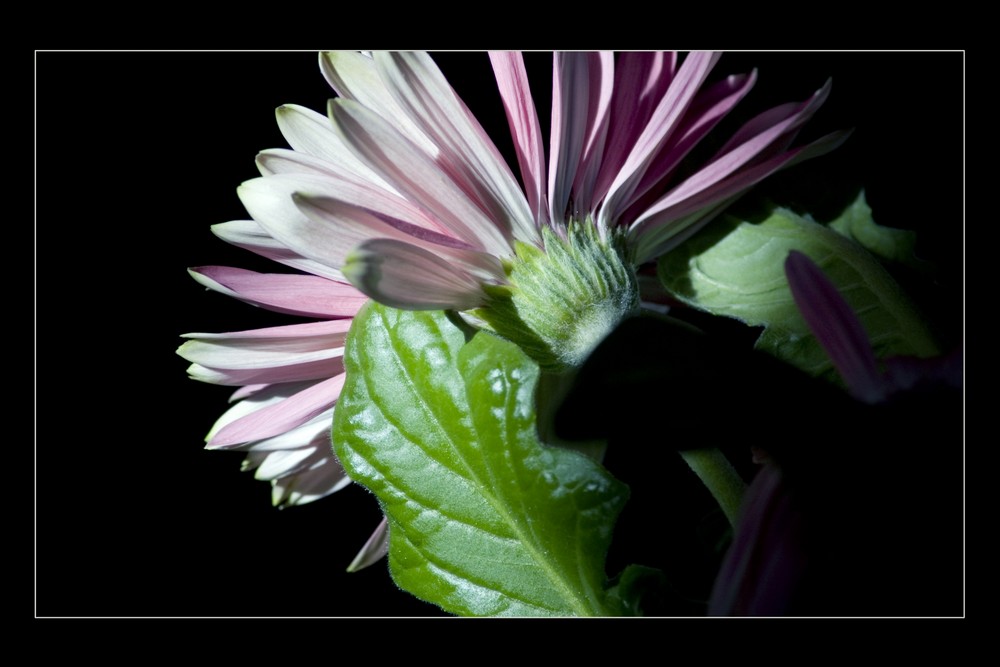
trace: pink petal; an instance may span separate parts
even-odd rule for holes
[[[342,359],[344,341],[352,320],[344,319],[222,334],[187,334],[183,337],[192,338],[178,349],[177,353],[192,363],[188,373],[195,379],[210,383],[231,385],[287,382],[327,378],[343,372]]]
[[[711,165],[707,168],[709,174],[698,172],[668,193],[644,213],[631,225],[630,234],[641,248],[637,253],[636,261],[640,263],[667,249],[664,244],[681,231],[693,220],[703,223],[710,219],[703,215],[703,209],[717,206],[720,202],[731,201],[740,194],[773,173],[809,158],[824,154],[839,146],[850,133],[846,132],[835,132],[807,145],[794,149],[763,162],[737,171],[729,176],[713,182],[711,173],[719,174]]]
[[[266,438],[282,433],[302,424],[332,406],[336,401],[343,386],[345,375],[341,374],[315,384],[277,403],[264,407],[228,424],[215,433],[208,445],[212,447],[224,447]]]
[[[353,317],[367,299],[351,285],[313,276],[286,274],[264,274],[237,268],[218,266],[195,267],[188,271],[196,281],[214,290],[273,311],[309,317],[328,318]]]
[[[272,384],[324,379],[343,372],[343,362],[339,357],[314,361],[282,364],[278,366],[243,369],[223,369],[193,364],[188,368],[188,373],[191,378],[203,382],[227,386],[238,386],[250,384]]]
[[[676,53],[652,52],[624,52],[619,55],[618,65],[615,69],[614,92],[608,138],[604,155],[601,161],[599,176],[595,185],[594,201],[600,201],[607,193],[608,189],[622,167],[630,149],[639,137],[649,120],[657,102],[661,99],[674,75],[676,64]]]
[[[549,223],[545,191],[545,154],[538,116],[531,94],[523,59],[519,52],[491,52],[490,57],[508,121],[530,208],[534,216],[536,224],[540,226]]]
[[[662,147],[677,129],[682,118],[690,106],[700,87],[718,60],[719,53],[693,52],[686,57],[666,93],[659,102],[643,132],[636,140],[632,149],[622,168],[612,184],[601,210],[601,219],[608,223],[613,222],[626,208],[649,165]]]
[[[226,448],[243,451],[264,455],[271,451],[299,449],[324,444],[329,450],[333,415],[333,408],[323,412],[297,427],[271,437],[256,440]]]
[[[388,551],[389,539],[387,519],[383,518],[373,533],[352,562],[347,569],[348,572],[355,572],[365,568],[373,564],[385,556]]]
[[[273,481],[272,501],[275,506],[282,507],[301,505],[317,500],[349,486],[352,481],[344,472],[336,457],[330,455],[325,457],[308,469]]]
[[[567,53],[555,53],[553,57],[553,94],[550,140],[549,189],[550,217],[555,222],[564,222],[569,217],[582,217],[589,212],[589,202],[575,196],[573,190],[575,183],[592,185],[584,174],[597,176],[587,160],[597,159],[606,132],[607,112],[614,63],[607,54]]]
[[[755,84],[755,72],[748,76],[730,76],[697,96],[678,128],[659,150],[630,198],[623,203],[626,209],[632,207],[650,191],[656,192],[672,174],[682,160],[743,98]],[[628,214],[618,218],[620,224],[630,222]]]

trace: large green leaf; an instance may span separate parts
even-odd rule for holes
[[[468,330],[441,312],[407,312],[369,303],[354,321],[345,350],[347,379],[336,409],[333,433],[335,451],[351,476],[376,494],[390,523],[389,566],[399,587],[452,613],[467,615],[613,615],[626,611],[618,595],[605,591],[604,563],[614,524],[627,497],[628,489],[592,460],[575,452],[540,445],[536,435],[534,393],[539,367],[513,344],[483,331],[470,337]]]
[[[749,325],[765,327],[756,346],[813,374],[832,374],[832,365],[822,347],[811,334],[792,299],[783,267],[790,250],[799,250],[812,258],[834,283],[862,321],[878,357],[894,355],[931,356],[937,350],[923,322],[892,277],[872,254],[848,236],[786,209],[778,208],[762,221],[754,222],[729,216],[660,259],[659,276],[666,289],[687,304],[706,311],[739,319]],[[862,199],[846,211],[840,220],[854,219],[853,228],[874,231],[874,223],[862,223],[866,206]],[[886,250],[891,249],[891,241],[882,236]]]

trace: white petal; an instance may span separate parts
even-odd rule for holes
[[[295,269],[340,282],[347,282],[339,270],[302,256],[274,238],[258,222],[247,220],[238,220],[214,225],[211,230],[219,237],[231,244],[251,251]]]
[[[313,156],[327,163],[331,170],[346,177],[350,175],[356,180],[367,182],[390,191],[392,187],[356,157],[353,151],[344,145],[342,138],[333,130],[330,120],[324,115],[296,105],[285,105],[278,108],[276,113],[279,127],[292,148],[299,152]]]
[[[377,70],[374,59],[370,56],[354,51],[333,51],[320,54],[321,72],[340,97],[353,100],[377,113],[395,126],[409,139],[430,155],[437,156],[439,149],[400,106],[396,101]]]

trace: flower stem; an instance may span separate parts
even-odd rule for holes
[[[681,450],[680,454],[705,485],[718,503],[731,525],[735,528],[739,516],[739,512],[746,484],[738,473],[722,452],[714,447],[709,449],[699,449]]]

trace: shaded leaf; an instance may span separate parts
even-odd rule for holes
[[[658,273],[665,288],[684,303],[714,314],[736,318],[751,326],[765,327],[755,346],[816,375],[834,376],[831,362],[806,325],[793,301],[784,272],[784,262],[790,250],[798,250],[809,256],[834,283],[861,320],[878,357],[901,355],[932,356],[937,350],[925,326],[898,285],[872,254],[845,236],[787,209],[779,208],[759,223],[726,217],[703,234],[693,238],[659,260]]]

